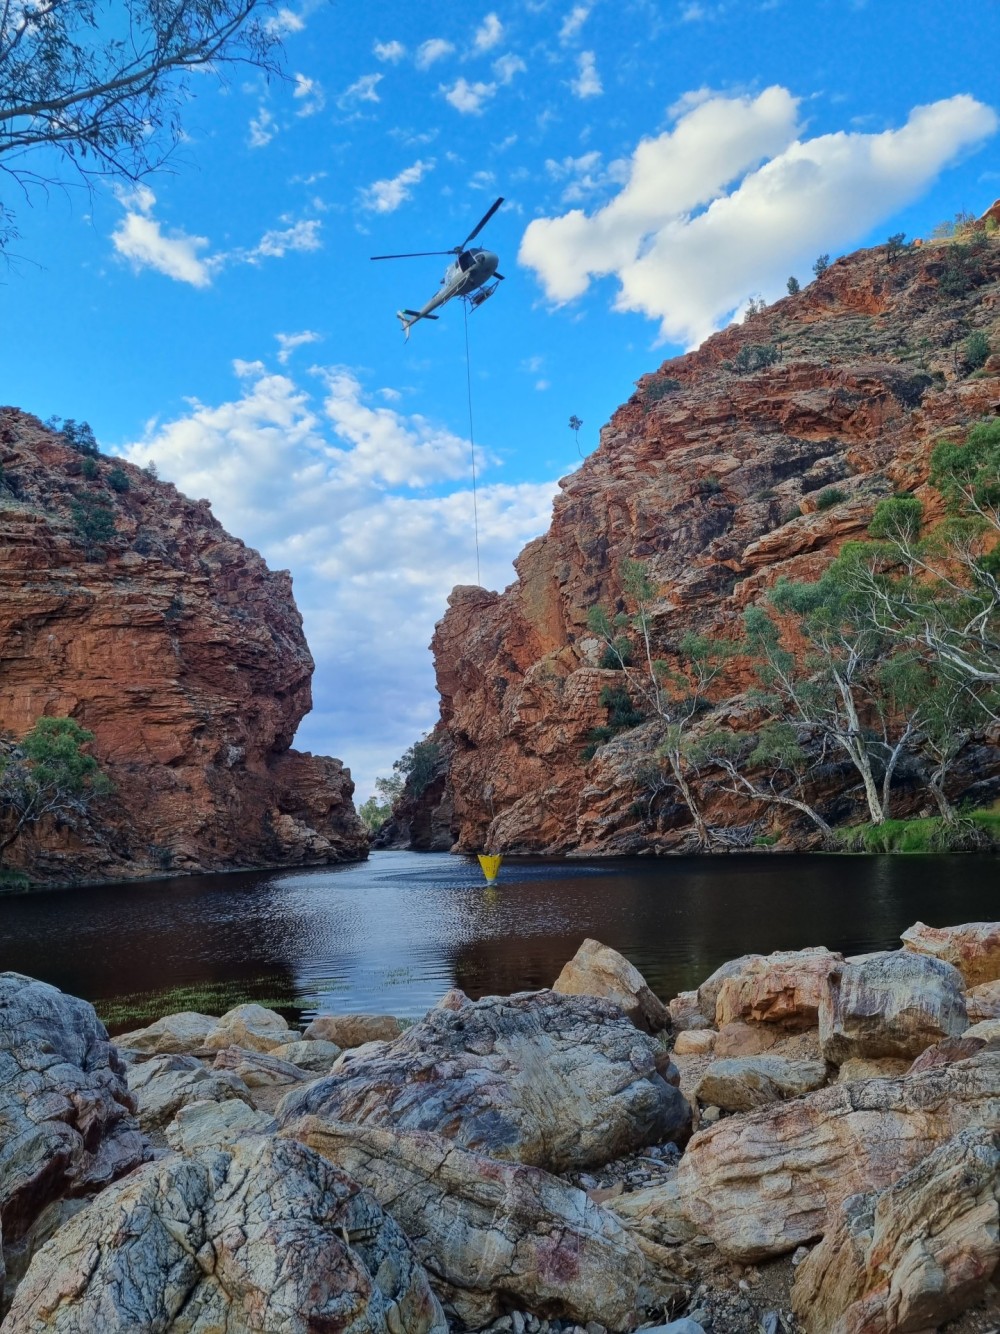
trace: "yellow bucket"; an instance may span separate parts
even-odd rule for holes
[[[484,875],[488,884],[494,884],[502,862],[502,857],[497,855],[479,854],[478,860]]]

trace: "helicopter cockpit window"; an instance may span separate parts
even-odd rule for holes
[[[475,263],[475,256],[470,252],[467,251],[460,254],[459,259],[459,265],[462,271],[465,272],[472,268]]]

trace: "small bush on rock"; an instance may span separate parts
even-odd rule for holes
[[[966,371],[970,372],[980,368],[984,365],[990,354],[990,340],[982,330],[975,330],[965,341],[963,348],[963,358]]]
[[[823,489],[817,497],[817,509],[822,511],[833,507],[843,502],[848,499],[848,493],[840,488],[831,486]]]
[[[109,473],[107,479],[108,483],[112,490],[119,494],[123,494],[129,491],[131,484],[127,473],[119,466],[115,466]]]

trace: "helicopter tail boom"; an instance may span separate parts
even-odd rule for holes
[[[408,341],[411,325],[420,319],[429,319],[436,320],[440,317],[432,314],[424,314],[420,312],[404,308],[404,309],[397,312],[397,317],[400,321],[404,334],[406,340]]]

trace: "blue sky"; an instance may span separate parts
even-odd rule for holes
[[[506,282],[470,320],[483,584],[504,587],[518,549],[546,526],[556,481],[580,463],[568,417],[581,416],[583,452],[640,375],[732,320],[752,293],[776,299],[792,272],[806,283],[815,257],[882,241],[890,231],[922,236],[958,210],[983,211],[1000,193],[995,66],[1000,40],[1000,6],[833,0],[508,0],[475,5],[287,2],[280,10],[289,80],[193,78],[183,143],[169,166],[138,188],[11,197],[22,236],[0,292],[0,399],[34,412],[89,420],[105,450],[148,462],[194,497],[207,496],[225,526],[291,572],[317,664],[314,712],[301,725],[297,745],[344,758],[366,797],[376,776],[437,718],[428,640],[453,584],[475,582],[462,308],[454,302],[404,344],[393,312],[425,301],[436,289],[445,260],[370,264],[369,254],[450,247],[462,239],[498,194],[508,200],[480,239],[498,252]]]

